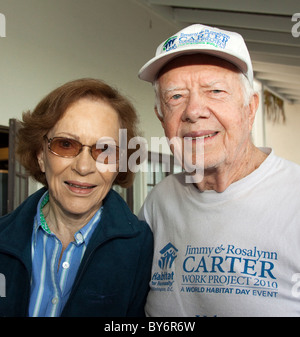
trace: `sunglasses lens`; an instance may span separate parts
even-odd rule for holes
[[[92,148],[92,156],[94,159],[100,163],[105,164],[114,164],[118,162],[119,160],[119,147],[113,144],[108,144],[107,143],[103,144],[97,145],[98,149],[95,144]]]
[[[75,140],[66,138],[62,138],[58,137],[53,139],[52,140],[50,144],[50,150],[56,154],[65,157],[72,157],[77,156],[80,151],[81,147],[81,144]]]

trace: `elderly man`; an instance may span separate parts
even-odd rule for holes
[[[242,37],[235,33],[197,24],[184,29],[168,39],[157,48],[156,56],[143,66],[139,73],[141,79],[153,83],[157,99],[155,111],[169,140],[176,138],[190,142],[192,153],[192,161],[201,161],[204,169],[202,178],[191,183],[186,181],[187,172],[169,176],[154,188],[148,196],[139,215],[152,227],[155,239],[155,250],[146,313],[151,316],[300,316],[300,240],[300,166],[276,156],[270,148],[258,148],[251,142],[251,131],[259,100],[258,94],[253,91],[253,72],[249,53]],[[197,142],[202,142],[204,157],[196,151]]]

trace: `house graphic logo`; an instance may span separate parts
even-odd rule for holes
[[[170,243],[168,243],[160,252],[161,256],[159,260],[158,259],[158,264],[161,269],[164,269],[171,268],[174,261],[177,257],[176,252],[177,254],[178,250],[175,246]]]

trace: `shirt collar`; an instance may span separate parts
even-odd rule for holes
[[[83,227],[80,230],[75,233],[74,238],[76,243],[79,244],[83,243],[84,242],[87,244],[93,232],[100,220],[103,208],[103,205],[94,215],[90,221]]]
[[[51,234],[51,232],[47,224],[42,210],[43,210],[43,207],[48,203],[49,199],[49,193],[47,190],[42,196],[39,201],[37,206],[36,223],[35,230],[37,230],[40,226],[46,233]]]

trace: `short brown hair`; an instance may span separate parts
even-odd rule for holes
[[[20,162],[34,179],[46,186],[48,186],[45,175],[40,169],[37,158],[37,155],[42,149],[43,138],[55,125],[63,116],[68,107],[82,98],[101,99],[110,105],[118,114],[120,122],[121,128],[127,129],[127,143],[128,159],[133,150],[128,149],[128,143],[130,139],[138,135],[137,127],[138,119],[135,109],[129,100],[122,95],[114,88],[100,80],[88,78],[84,78],[69,82],[59,87],[54,90],[41,100],[33,111],[27,111],[23,113],[23,119],[18,134],[18,139],[17,154]],[[129,170],[127,164],[127,170],[118,174],[114,182],[116,184],[126,188],[132,185],[134,177],[134,173]]]

